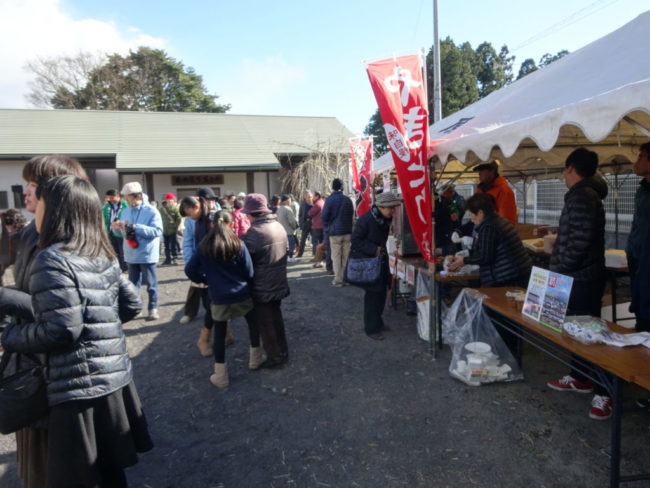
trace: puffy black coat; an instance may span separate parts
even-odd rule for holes
[[[29,290],[29,280],[30,276],[29,269],[32,260],[37,251],[37,246],[39,237],[35,226],[35,222],[33,221],[20,231],[12,236],[14,248],[16,252],[13,271],[14,273],[14,282],[17,289],[26,292]]]
[[[263,217],[257,218],[246,233],[241,238],[249,252],[253,263],[254,273],[251,290],[251,295],[254,301],[265,303],[280,300],[288,296],[290,292],[287,277],[287,251],[288,241],[286,232],[273,214]]]
[[[352,232],[354,208],[351,199],[346,196],[340,191],[335,191],[326,199],[321,216],[323,224],[329,236],[346,235]]]
[[[509,221],[497,214],[492,214],[485,217],[484,221],[474,229],[477,234],[469,257],[464,258],[465,264],[476,264],[480,266],[480,279],[482,287],[503,286],[526,286],[532,265],[531,258],[522,243],[514,227]]]
[[[586,178],[574,184],[565,195],[565,203],[560,217],[558,234],[550,260],[550,270],[573,277],[577,281],[605,280],[605,260],[604,256],[605,244],[605,214],[602,201],[607,195],[608,191],[606,183],[599,176]]]
[[[42,251],[36,256],[31,267],[30,290],[35,319],[31,322],[20,324],[9,324],[3,333],[2,344],[6,349],[18,352],[45,353],[47,358],[46,380],[49,404],[53,405],[72,400],[100,397],[126,386],[132,379],[131,363],[127,352],[122,323],[135,317],[141,309],[141,301],[134,287],[121,273],[117,260],[91,259],[60,249],[61,245],[57,244]]]
[[[369,258],[377,256],[377,250],[380,248],[383,256],[382,263],[382,279],[375,285],[364,286],[363,288],[375,291],[379,291],[387,286],[390,276],[388,265],[388,259],[385,251],[386,243],[390,229],[391,219],[384,218],[378,208],[373,206],[370,211],[363,214],[357,221],[352,232],[350,258]]]

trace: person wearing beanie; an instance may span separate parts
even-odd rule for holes
[[[176,265],[179,251],[177,236],[178,230],[181,224],[182,219],[175,195],[170,191],[165,197],[159,210],[161,215],[163,226],[163,234],[165,254],[165,260],[162,265]]]

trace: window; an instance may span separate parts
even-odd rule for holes
[[[0,191],[0,208],[3,209],[7,209],[9,208],[8,201],[8,192],[6,191]]]

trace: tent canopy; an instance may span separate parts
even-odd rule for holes
[[[638,145],[650,139],[650,53],[646,41],[650,27],[650,10],[619,29],[499,90],[430,126],[430,156],[436,157],[437,167],[455,159],[468,166],[493,159],[501,160],[503,174],[512,177],[531,175],[543,177],[561,170],[569,153],[578,147],[586,146],[598,153],[601,165],[618,165],[636,160]],[[375,161],[375,172],[381,172],[394,166],[390,152]]]

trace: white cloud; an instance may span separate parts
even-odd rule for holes
[[[220,85],[219,93],[222,97],[219,102],[232,104],[232,113],[269,114],[279,114],[286,113],[288,107],[293,105],[290,101],[296,97],[296,92],[302,92],[307,76],[303,68],[291,65],[280,57],[268,57],[263,60],[246,59],[239,63],[231,77],[226,77]]]
[[[81,51],[112,53],[116,52],[125,53],[128,49],[143,45],[159,48],[164,48],[165,40],[142,33],[138,28],[121,29],[113,23],[94,19],[75,19],[61,9],[60,0],[0,0],[0,108],[22,108],[29,107],[24,96],[29,90],[28,83],[33,77],[23,69],[27,62],[38,57],[47,57],[63,55],[73,55]]]

